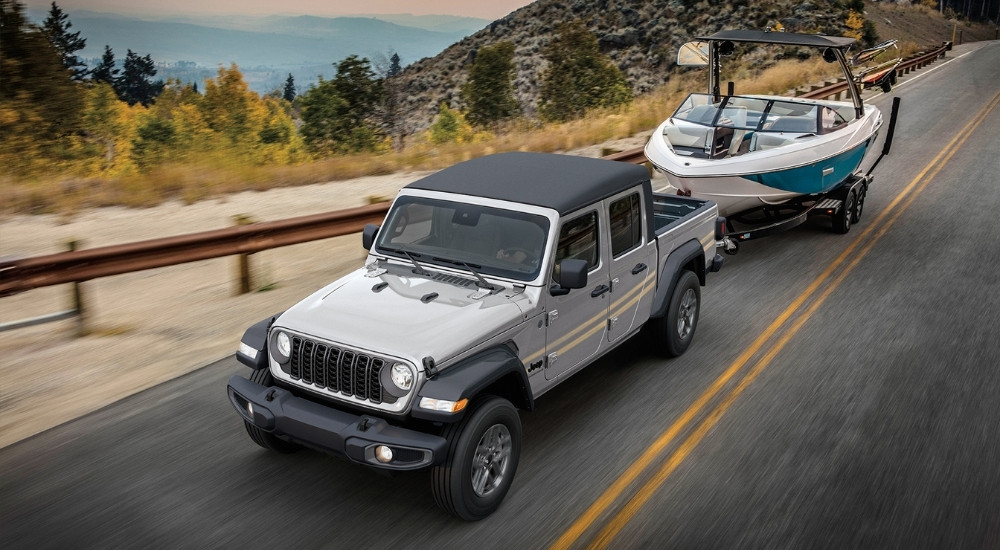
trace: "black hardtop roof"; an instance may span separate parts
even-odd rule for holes
[[[564,215],[651,179],[649,172],[645,166],[615,161],[568,155],[542,153],[512,152],[485,156],[457,164],[409,184],[406,188],[462,194],[529,204],[551,208]]]
[[[846,48],[854,43],[856,39],[848,37],[840,37],[815,34],[804,34],[775,31],[749,30],[723,30],[709,36],[697,37],[698,40],[718,41],[749,42],[818,47]]]

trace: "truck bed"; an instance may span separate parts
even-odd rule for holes
[[[668,194],[653,193],[654,230],[657,235],[661,235],[673,225],[678,223],[683,219],[691,219],[693,214],[697,212],[710,209],[710,201],[701,199]]]

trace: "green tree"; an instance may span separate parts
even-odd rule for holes
[[[115,81],[115,89],[120,99],[131,105],[140,104],[147,107],[154,102],[156,97],[163,90],[164,84],[162,80],[153,82],[151,78],[157,73],[154,63],[149,54],[141,58],[129,48],[121,74]]]
[[[24,6],[15,0],[0,0],[0,154],[6,173],[23,173],[31,169],[32,165],[43,162],[50,164],[45,158],[64,154],[69,146],[68,141],[79,129],[82,100],[78,88],[72,81],[70,72],[63,66],[61,58],[44,32],[29,23],[24,15]]]
[[[322,80],[300,97],[303,124],[300,130],[305,141],[313,151],[323,154],[337,154],[376,150],[382,141],[382,136],[376,125],[378,108],[384,93],[382,81],[376,78],[368,60],[351,54],[337,65],[337,73],[333,80]]]
[[[469,122],[478,126],[487,126],[513,117],[519,114],[520,106],[514,95],[513,79],[516,73],[513,60],[514,46],[511,42],[500,42],[492,46],[483,47],[477,52],[466,83],[462,88],[461,95],[468,108],[466,117]]]
[[[109,45],[105,45],[104,53],[100,62],[91,72],[91,77],[92,81],[106,83],[113,86],[117,79],[120,72],[115,66],[115,61],[113,51]]]
[[[399,54],[394,52],[390,59],[390,64],[386,74],[386,78],[391,78],[399,75],[402,71]]]
[[[74,80],[83,80],[88,74],[87,65],[74,54],[85,48],[86,39],[80,37],[80,32],[69,32],[72,25],[67,16],[53,1],[47,17],[43,22],[42,28],[51,43],[60,56],[63,66],[70,71]]]
[[[475,136],[473,129],[461,112],[457,110],[450,109],[445,102],[441,102],[438,116],[427,132],[427,140],[436,145],[448,143],[462,143],[472,141]]]
[[[289,102],[293,102],[296,96],[295,86],[294,81],[293,75],[289,73],[285,83],[282,96],[284,100]]]
[[[579,20],[560,25],[557,35],[542,52],[549,65],[541,76],[539,109],[543,118],[552,121],[563,121],[582,116],[587,110],[599,107],[612,107],[627,104],[632,100],[632,94],[625,77],[606,55],[600,53],[597,39]]]
[[[148,170],[166,160],[172,148],[176,134],[176,130],[172,122],[151,114],[146,114],[138,127],[136,137],[132,142],[132,158],[140,170]]]

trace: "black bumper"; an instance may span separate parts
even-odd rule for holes
[[[349,413],[300,398],[281,388],[263,386],[236,374],[229,381],[227,389],[230,401],[236,410],[246,421],[263,430],[283,438],[336,454],[343,455],[356,462],[380,468],[394,470],[412,470],[422,468],[442,462],[448,443],[443,437],[391,425],[381,418]],[[393,460],[384,464],[375,458],[375,448],[380,445],[392,448]]]

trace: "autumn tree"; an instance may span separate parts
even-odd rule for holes
[[[511,42],[500,42],[492,46],[487,46],[478,50],[469,73],[468,80],[461,90],[462,99],[467,105],[467,118],[470,123],[479,126],[488,126],[516,116],[520,113],[520,106],[514,95],[513,80],[516,72],[513,60],[514,46]]]
[[[608,57],[600,52],[597,38],[584,27],[583,23],[578,20],[560,25],[555,36],[542,53],[549,65],[541,76],[539,109],[543,118],[552,121],[563,121],[582,116],[587,110],[599,107],[613,107],[629,103],[632,99],[632,93],[624,76]]]
[[[43,22],[42,28],[61,59],[63,66],[70,71],[74,80],[83,80],[89,73],[86,64],[75,54],[86,47],[86,39],[80,37],[80,32],[69,32],[72,25],[67,15],[60,9],[56,3],[52,2],[50,10],[47,17]]]
[[[119,153],[127,149],[131,117],[130,109],[128,105],[120,101],[109,83],[100,81],[86,87],[84,108],[82,116],[82,123],[87,139],[102,149],[101,160],[95,171],[106,172],[113,171],[119,164]]]
[[[4,170],[11,174],[28,171],[32,163],[39,161],[46,155],[59,157],[67,152],[68,140],[79,128],[81,97],[69,71],[63,66],[61,58],[44,32],[29,23],[24,15],[24,6],[15,0],[0,0],[0,100],[0,153],[3,157]]]
[[[267,162],[288,163],[302,157],[300,138],[296,133],[291,119],[277,98],[262,98],[249,88],[237,66],[233,64],[229,69],[220,68],[216,79],[206,79],[204,93],[197,106],[206,128],[221,138],[230,155],[249,159],[256,164]]]

